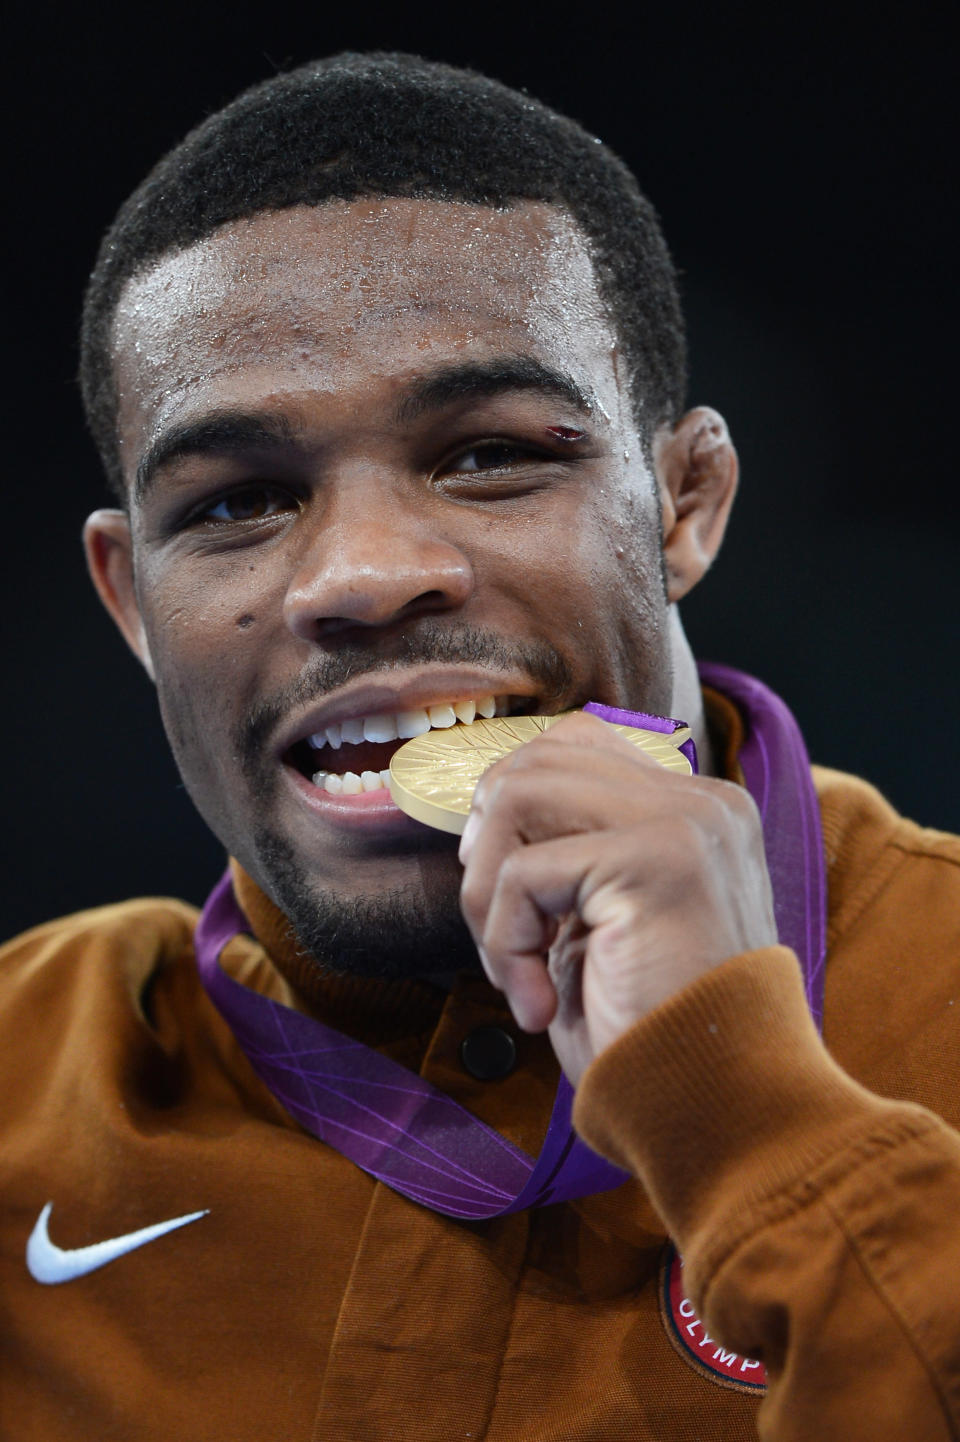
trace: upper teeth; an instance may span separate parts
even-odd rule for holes
[[[344,744],[358,744],[364,741],[383,743],[399,739],[409,739],[435,728],[440,729],[452,727],[458,720],[468,724],[478,716],[490,719],[497,713],[497,700],[493,695],[452,703],[439,703],[428,707],[350,719],[334,724],[308,737],[308,744],[315,750],[328,745],[337,750]]]

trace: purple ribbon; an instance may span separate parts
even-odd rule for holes
[[[795,951],[803,967],[807,1003],[819,1030],[822,1026],[826,938],[827,889],[819,806],[811,778],[809,758],[797,722],[781,698],[755,678],[723,664],[699,663],[700,682],[726,695],[736,704],[744,720],[745,736],[738,758],[747,788],[760,811],[766,859],[773,889],[775,918],[780,942]]]
[[[265,1085],[305,1129],[396,1190],[431,1209],[453,1217],[483,1219],[612,1189],[628,1175],[598,1156],[573,1132],[570,1121],[573,1090],[562,1073],[546,1137],[536,1161],[421,1077],[378,1052],[321,1023],[240,985],[221,968],[218,956],[227,942],[250,925],[237,904],[228,871],[209,896],[195,931],[197,963],[202,983]],[[818,809],[802,737],[788,709],[767,687],[727,667],[703,666],[701,679],[730,695],[745,714],[746,737],[740,760],[748,786],[760,809],[780,940],[796,949],[803,965],[811,1011],[821,1016],[825,922],[825,890]],[[611,721],[669,733],[679,724],[669,719],[590,704],[585,708]],[[696,768],[691,742],[683,747]]]
[[[590,701],[581,709],[611,723],[624,725],[670,735],[679,729],[685,729],[684,723],[652,713],[634,712]],[[698,767],[695,744],[691,736],[677,748],[689,761],[693,771],[697,773]]]

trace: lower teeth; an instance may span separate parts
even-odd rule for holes
[[[319,771],[312,776],[312,782],[318,788],[335,795],[343,794],[350,795],[376,791],[389,788],[389,768],[378,772],[366,771],[359,775],[351,771],[341,774]]]

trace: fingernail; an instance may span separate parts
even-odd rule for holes
[[[474,842],[479,824],[479,814],[471,810],[462,834],[458,852],[458,856],[460,863],[465,865]]]

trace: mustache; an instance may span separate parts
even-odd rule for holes
[[[545,642],[506,642],[497,635],[463,624],[444,624],[426,620],[387,643],[382,639],[342,641],[333,652],[314,657],[295,680],[273,696],[260,701],[239,726],[235,740],[239,761],[246,770],[255,769],[264,754],[264,744],[277,726],[292,709],[308,706],[359,676],[379,676],[414,665],[435,663],[470,665],[513,674],[519,669],[534,681],[548,703],[555,703],[572,689],[573,679],[569,666],[553,646]]]

